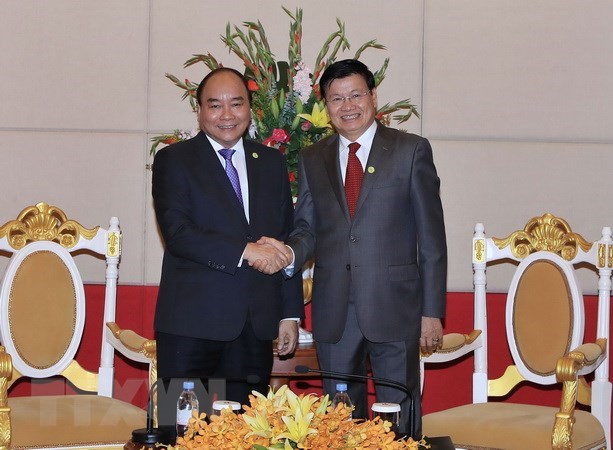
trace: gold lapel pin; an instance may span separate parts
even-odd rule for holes
[[[368,173],[373,174],[375,172],[375,168],[373,166],[369,166],[367,169]]]
[[[254,152],[252,153],[252,157],[256,159],[260,157],[259,156],[258,153]]]

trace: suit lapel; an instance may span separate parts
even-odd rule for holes
[[[355,212],[356,217],[359,213],[360,209],[366,200],[376,182],[382,175],[387,172],[386,167],[391,164],[392,158],[389,157],[388,153],[391,149],[390,145],[382,135],[382,125],[379,124],[373,140],[364,172],[364,176],[359,194]]]
[[[339,161],[339,138],[337,134],[337,138],[330,141],[327,147],[323,149],[323,155],[324,163],[332,189],[343,212],[347,221],[351,222],[348,209]]]
[[[204,133],[200,132],[196,138],[198,141],[197,154],[205,170],[213,180],[214,185],[218,187],[219,193],[227,200],[227,204],[240,215],[246,225],[247,221],[244,212],[243,206],[241,205],[229,179],[213,148]]]

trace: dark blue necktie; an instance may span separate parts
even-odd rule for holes
[[[243,205],[242,190],[241,192],[240,182],[237,170],[232,162],[232,157],[235,152],[235,149],[222,149],[218,151],[226,161],[225,168],[226,173],[238,198],[241,205]]]

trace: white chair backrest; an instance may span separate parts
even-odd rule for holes
[[[108,230],[97,227],[88,230],[77,222],[68,219],[61,209],[44,203],[38,204],[24,209],[15,220],[9,221],[0,227],[0,250],[12,254],[0,287],[0,340],[13,360],[14,373],[13,382],[22,375],[34,378],[45,378],[56,375],[63,375],[80,389],[96,392],[100,395],[112,396],[114,349],[103,336],[99,372],[86,372],[74,359],[83,335],[86,307],[83,282],[73,258],[74,251],[85,251],[105,257],[105,292],[104,323],[114,321],[119,258],[121,253],[121,235],[117,218],[112,218]]]
[[[584,326],[584,309],[583,296],[576,280],[573,266],[555,253],[540,251],[527,256],[519,265],[512,280],[508,294],[505,314],[507,338],[513,360],[520,374],[527,380],[540,384],[553,384],[557,383],[555,372],[558,360],[582,343]]]

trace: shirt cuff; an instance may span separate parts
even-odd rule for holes
[[[292,254],[291,262],[282,270],[284,270],[286,275],[288,276],[292,276],[294,274],[295,254],[293,250],[289,245],[285,244],[285,246],[289,249]]]
[[[298,323],[299,326],[301,322],[301,319],[299,318],[295,318],[291,317],[293,318],[287,318],[281,319],[281,321],[292,320]]]

